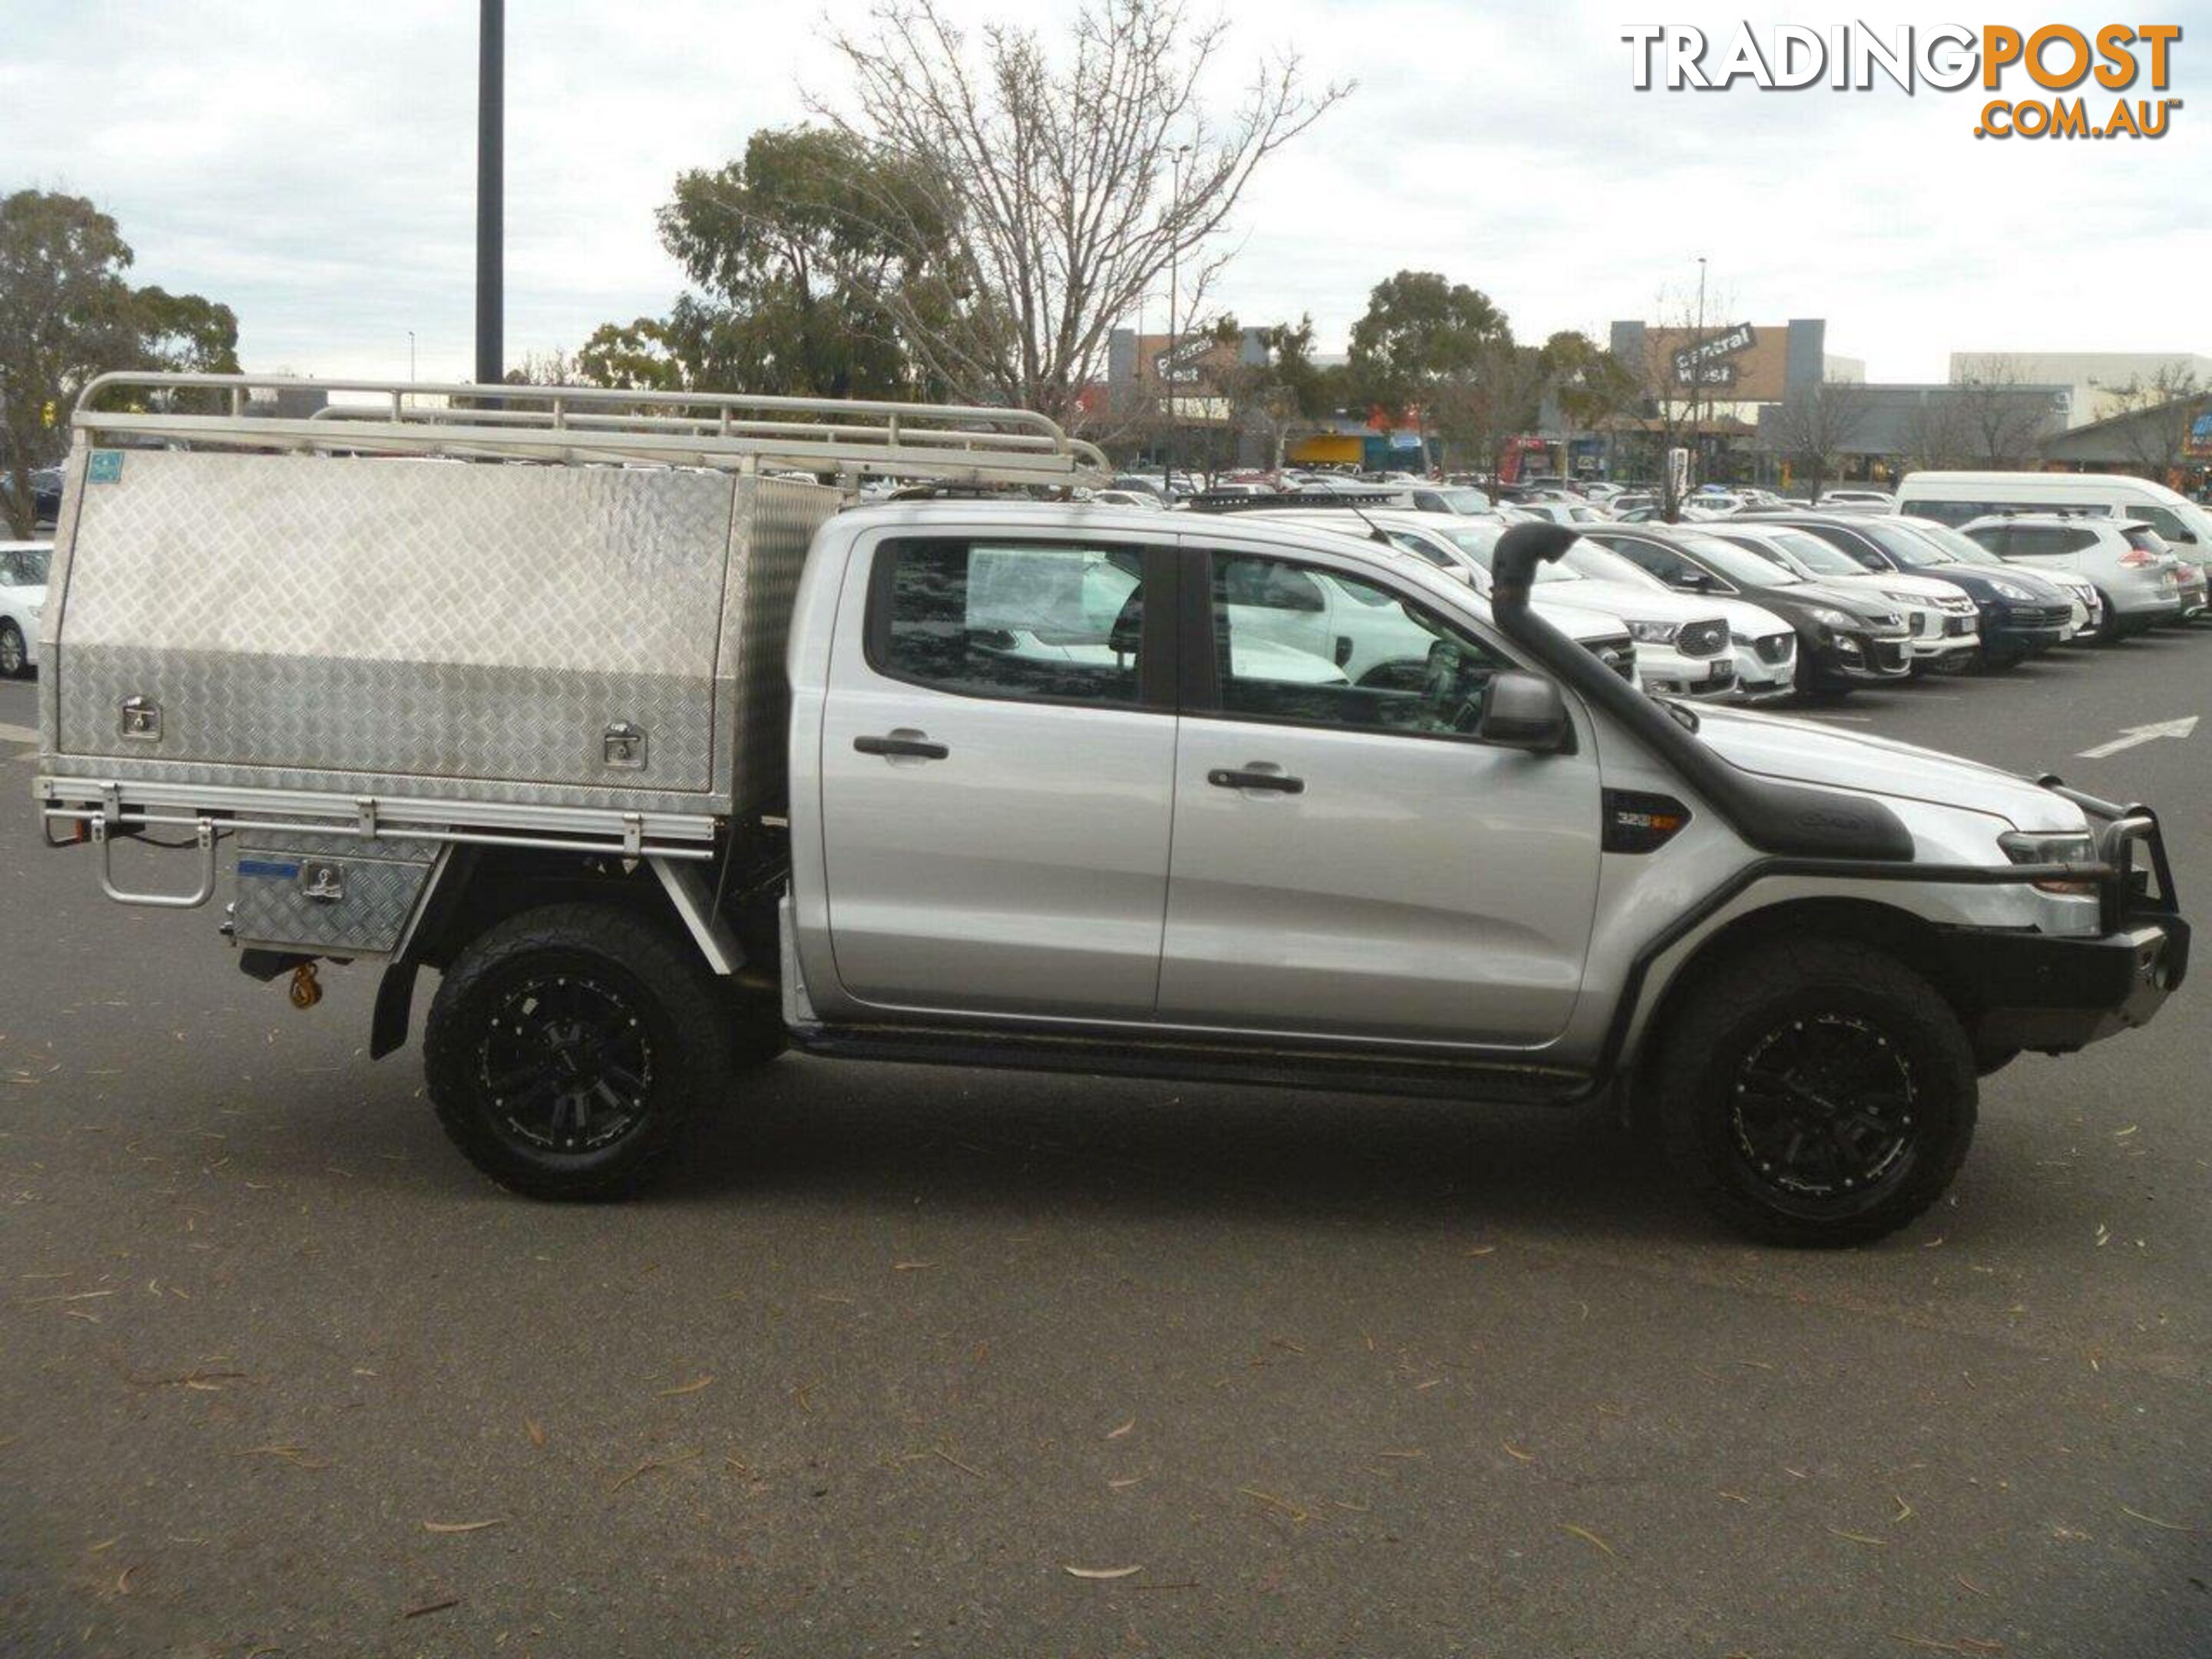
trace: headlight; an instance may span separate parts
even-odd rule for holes
[[[2087,864],[2097,861],[2094,838],[2081,832],[2042,833],[2011,832],[2001,836],[1998,842],[2010,860],[2016,865],[2050,864]],[[2039,890],[2058,894],[2081,896],[2095,894],[2096,887],[2092,882],[2039,881],[2033,884]]]
[[[1680,624],[1662,622],[1631,620],[1627,624],[1632,638],[1638,642],[1650,644],[1668,644],[1674,642],[1680,632]]]
[[[1858,619],[1843,611],[1825,606],[1809,605],[1805,613],[1810,620],[1827,628],[1850,629],[1861,626]]]
[[[2034,596],[2028,590],[1999,580],[1992,580],[1990,586],[1998,595],[2008,600],[2018,602],[2028,602],[2033,600]]]

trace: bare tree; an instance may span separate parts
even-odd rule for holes
[[[1473,458],[1492,481],[1489,489],[1494,501],[1504,458],[1514,440],[1535,430],[1544,397],[1553,379],[1553,368],[1540,349],[1517,345],[1506,335],[1485,340],[1475,348],[1468,362],[1433,380],[1428,395],[1434,404],[1432,424],[1447,442]]]
[[[1943,471],[1960,469],[1967,465],[1973,453],[1973,441],[1960,395],[1948,386],[1923,392],[1904,422],[1905,461],[1907,471]]]
[[[1802,469],[1809,485],[1808,498],[1817,501],[1823,486],[1839,468],[1841,459],[1866,422],[1870,409],[1863,386],[1824,380],[1790,392],[1766,422],[1771,448]]]
[[[1632,406],[1640,418],[1638,424],[1655,453],[1650,458],[1656,476],[1662,516],[1669,522],[1679,520],[1689,480],[1676,474],[1669,459],[1677,448],[1688,452],[1694,472],[1701,422],[1710,416],[1713,395],[1699,377],[1705,371],[1692,356],[1686,374],[1663,343],[1671,337],[1698,343],[1702,315],[1692,292],[1673,288],[1661,289],[1639,356],[1618,362],[1625,384],[1634,388]],[[1725,316],[1733,306],[1725,291],[1708,295],[1704,313]]]
[[[2189,462],[2189,444],[2197,419],[2205,411],[2212,388],[2186,362],[2162,363],[2148,378],[2137,374],[2119,386],[2108,388],[2122,421],[2118,432],[2136,468],[2157,483],[2172,483]]]
[[[850,76],[850,100],[813,100],[819,114],[918,182],[911,200],[882,193],[864,206],[884,236],[909,252],[919,278],[882,296],[911,350],[958,398],[1022,406],[1066,420],[1101,367],[1109,332],[1179,264],[1179,316],[1197,316],[1228,255],[1218,240],[1258,167],[1350,92],[1336,82],[1309,94],[1294,53],[1263,62],[1244,100],[1225,114],[1208,110],[1200,94],[1226,42],[1226,24],[1192,24],[1178,0],[1086,0],[1058,51],[1032,28],[988,24],[974,43],[949,20],[940,0],[880,0],[865,34],[835,32],[830,40]]]
[[[1998,355],[1967,358],[1954,376],[1960,411],[1977,465],[1990,470],[2024,470],[2037,459],[2040,441],[2055,426],[2055,412],[2050,393],[2027,385],[2013,360]]]

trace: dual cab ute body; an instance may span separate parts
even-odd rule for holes
[[[98,385],[80,410],[46,630],[40,794],[52,839],[98,843],[112,896],[191,908],[214,896],[232,842],[230,936],[245,967],[313,1003],[319,961],[381,962],[373,1053],[405,1042],[419,966],[441,975],[423,1036],[433,1099],[458,1145],[496,1179],[549,1197],[624,1191],[668,1158],[690,1115],[743,1092],[739,1073],[790,1044],[823,1054],[1615,1106],[1659,1127],[1673,1162],[1717,1212],[1760,1237],[1844,1243],[1898,1226],[1942,1193],[1971,1140],[1978,1076],[2027,1048],[2063,1052],[2149,1018],[2185,972],[2187,940],[2154,815],[1903,745],[1645,696],[1530,607],[1531,580],[1577,532],[1529,524],[1499,542],[1488,600],[1423,560],[1313,526],[1040,500],[1106,476],[1097,454],[1020,412],[463,386],[422,410],[398,386],[313,422],[246,416],[243,380],[134,376],[141,391],[234,398],[230,410],[107,412]],[[189,890],[136,891],[106,864],[117,840],[180,836],[200,863]],[[843,511],[863,477],[938,477],[951,493]]]

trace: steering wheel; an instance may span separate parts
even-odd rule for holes
[[[1468,690],[1461,648],[1450,641],[1437,640],[1429,647],[1424,700],[1454,732],[1473,732],[1480,724],[1487,678]]]

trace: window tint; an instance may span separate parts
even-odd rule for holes
[[[2156,506],[2142,506],[2130,508],[2128,516],[2146,523],[2168,543],[2194,544],[2198,539],[2179,516],[2168,508]]]
[[[2164,539],[2154,530],[2131,526],[2122,531],[2122,534],[2130,547],[2138,550],[2163,555],[2170,552],[2171,549]]]
[[[1967,501],[1915,500],[1904,504],[1902,510],[1955,528],[1966,525],[1976,518],[1988,515],[1995,508],[1985,503]]]
[[[1478,722],[1489,680],[1505,661],[1457,625],[1380,584],[1269,556],[1214,555],[1212,598],[1220,705],[1224,714],[1352,731],[1436,736],[1470,733]],[[1322,597],[1322,611],[1266,602],[1310,591]]]
[[[1976,544],[2001,556],[2008,556],[2014,551],[2014,538],[2016,532],[2010,524],[1994,524],[1978,527],[1964,533]]]
[[[2042,557],[2062,556],[2075,550],[2082,544],[2074,533],[2056,526],[2014,525],[2011,528],[2007,552],[2010,556]],[[2086,539],[2093,543],[2095,538],[2092,534]]]
[[[1136,547],[990,544],[963,541],[896,542],[881,551],[870,624],[871,654],[879,670],[896,677],[972,696],[1127,705],[1139,702],[1143,615],[1142,554]]]
[[[1646,573],[1671,586],[1685,586],[1705,574],[1694,564],[1670,549],[1637,538],[1625,538],[1611,543],[1613,550]]]

